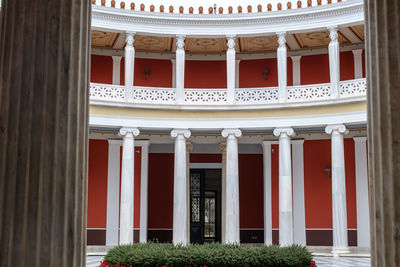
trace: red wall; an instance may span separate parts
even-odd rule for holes
[[[88,181],[88,195],[87,218],[87,228],[106,228],[107,202],[107,182],[108,160],[108,140],[95,140],[91,139],[89,142],[89,155],[88,162],[89,160]]]
[[[239,154],[239,186],[240,224],[240,228],[263,228],[264,223],[263,216],[263,154]]]
[[[273,87],[278,86],[277,60],[275,57],[270,59],[248,60],[244,60],[240,61],[239,68],[239,82],[240,88],[260,87]],[[264,76],[262,72],[265,69],[269,71],[269,73],[267,76],[267,80],[264,80]]]
[[[173,199],[174,155],[172,154],[151,153],[149,156],[148,191],[148,228],[172,228],[173,217]]]
[[[332,193],[331,180],[324,168],[331,168],[331,144],[330,140],[314,140],[304,142],[304,173],[305,199],[306,221],[306,228],[332,228]],[[345,139],[344,143],[345,155],[346,190],[347,211],[348,223],[348,228],[357,228],[356,217],[356,199],[355,176],[354,141],[351,139]]]
[[[113,61],[111,56],[107,56],[91,55],[91,66],[90,75],[91,73],[90,81],[95,83],[112,84],[113,68]]]
[[[326,83],[330,82],[329,59],[328,54],[321,54],[323,55],[318,55],[302,56],[300,61],[301,75],[301,85],[311,84]]]
[[[354,79],[354,57],[352,51],[349,51],[345,52],[341,52],[340,55],[340,79],[341,81]]]
[[[226,61],[222,60],[216,61],[207,61],[185,60],[185,88],[226,88],[227,86]]]

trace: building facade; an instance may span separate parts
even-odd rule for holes
[[[316,2],[270,6],[250,5],[245,13],[239,6],[225,9],[200,7],[179,10],[143,4],[137,7],[123,3],[92,1],[92,42],[91,61],[88,206],[87,245],[105,246],[145,241],[184,243],[222,242],[227,243],[300,244],[310,246],[332,246],[334,254],[348,252],[350,247],[369,247],[369,223],[366,131],[366,97],[363,2],[359,0]]]

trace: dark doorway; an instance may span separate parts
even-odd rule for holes
[[[191,169],[190,174],[190,243],[202,244],[206,242],[221,242],[221,179],[222,173],[220,169]]]

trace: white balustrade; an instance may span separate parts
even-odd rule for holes
[[[196,104],[223,104],[228,101],[227,100],[227,90],[225,89],[185,89],[185,103]]]
[[[365,78],[360,78],[362,79],[357,79],[353,80],[343,81],[339,83],[340,96],[343,97],[363,96],[365,96],[367,91],[366,80]]]
[[[278,87],[268,87],[266,88],[244,88],[236,89],[235,100],[237,104],[258,104],[277,103],[278,101]]]
[[[94,101],[135,103],[142,104],[176,104],[176,92],[175,88],[150,87],[144,87],[134,86],[132,95],[127,96],[125,87],[118,85],[90,83],[90,99]],[[287,87],[287,99],[286,103],[304,103],[321,101],[321,105],[325,101],[331,102],[336,100],[338,103],[342,100],[354,98],[366,97],[366,82],[365,78],[357,79],[339,82],[339,99],[332,100],[331,83],[293,86]],[[235,105],[239,106],[257,104],[279,104],[287,105],[279,101],[279,91],[278,87],[267,87],[263,88],[235,88]],[[223,106],[228,104],[227,93],[227,89],[189,89],[185,88],[184,93],[184,101],[181,105],[218,105]]]

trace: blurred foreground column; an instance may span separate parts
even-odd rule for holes
[[[87,159],[88,135],[88,103],[90,31],[90,0],[84,0],[11,0],[4,1],[1,10],[0,62],[0,239],[0,266],[47,266],[68,267],[85,265],[86,227]]]

